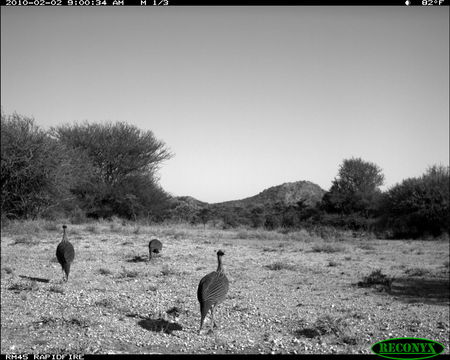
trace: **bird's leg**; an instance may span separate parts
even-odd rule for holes
[[[219,326],[217,322],[215,320],[214,322],[214,326],[215,328],[219,328]]]
[[[204,322],[206,318],[206,316],[202,317],[204,316],[201,316],[200,323],[200,327],[198,333],[199,334],[201,334],[202,329]]]
[[[214,328],[218,328],[216,321],[214,319],[214,311],[213,311],[215,307],[214,305],[211,309],[212,326]]]

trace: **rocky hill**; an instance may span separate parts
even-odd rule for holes
[[[306,207],[313,207],[321,200],[326,191],[316,184],[306,181],[298,181],[296,182],[286,183],[268,188],[256,195],[243,199],[210,204],[198,200],[192,197],[188,196],[177,197],[173,199],[173,205],[170,214],[171,219],[181,221],[185,221],[193,223],[206,222],[211,220],[222,221],[225,226],[234,226],[243,225],[256,227],[264,225],[268,227],[281,225],[283,221],[284,211],[287,211],[291,205],[297,205],[301,200]]]
[[[193,197],[189,196],[179,196],[175,198],[179,203],[183,203],[190,206],[195,207],[203,207],[208,205],[208,203],[198,200]]]
[[[281,202],[285,205],[292,205],[303,200],[305,205],[312,206],[321,200],[325,192],[320,186],[308,181],[298,181],[296,182],[286,183],[276,186],[271,187],[254,196],[243,199],[213,204],[214,205],[227,206],[234,207],[238,206],[245,207],[252,207],[268,205]]]

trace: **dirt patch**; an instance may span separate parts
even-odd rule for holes
[[[68,235],[75,248],[76,254],[68,283],[62,282],[61,267],[52,259],[61,235],[56,232],[39,233],[40,243],[21,241],[13,234],[2,234],[1,251],[2,262],[1,297],[2,332],[1,347],[3,353],[144,353],[244,354],[265,353],[318,354],[371,353],[370,348],[375,342],[392,337],[416,337],[432,339],[443,344],[448,354],[449,322],[448,241],[408,241],[364,240],[364,246],[356,240],[326,240],[310,235],[297,236],[273,232],[224,230],[167,226],[141,227],[136,235],[132,227],[121,230],[101,223],[73,225],[68,230]],[[216,308],[215,315],[219,328],[208,334],[211,319],[206,318],[204,334],[199,335],[200,315],[196,292],[200,278],[217,268],[216,252],[219,248],[225,251],[224,268],[231,285],[225,301]],[[369,278],[378,269],[391,280],[390,289],[380,289],[375,286],[359,287],[354,285]],[[148,238],[158,237],[164,246],[160,255],[148,263]]]

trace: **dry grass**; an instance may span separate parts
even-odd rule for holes
[[[448,240],[430,241],[396,241],[357,239],[348,234],[327,229],[305,230],[285,232],[239,229],[220,230],[201,226],[136,224],[115,219],[75,225],[67,221],[69,239],[74,245],[76,254],[68,283],[63,283],[61,269],[55,258],[55,249],[61,239],[63,222],[12,222],[2,230],[2,277],[1,281],[2,349],[17,353],[52,353],[60,351],[67,353],[218,353],[340,353],[370,353],[370,345],[382,339],[407,336],[429,338],[439,342],[449,349]],[[226,299],[214,312],[220,328],[212,335],[198,335],[199,309],[196,293],[199,280],[217,267],[216,254],[218,249],[225,250],[224,267],[230,282],[230,289]],[[148,240],[154,237],[161,239],[164,248],[160,255],[148,263]],[[390,290],[376,290],[389,284]],[[367,286],[355,286],[359,282]]]
[[[105,307],[113,307],[114,305],[114,301],[112,299],[108,298],[102,298],[102,299],[95,302],[95,305]]]
[[[276,262],[271,264],[264,266],[271,270],[276,270],[274,271],[281,270],[287,270],[294,271],[296,270],[296,266],[295,265],[279,261]]]
[[[62,294],[64,293],[64,288],[62,286],[56,285],[52,285],[49,287],[49,291]]]
[[[28,236],[20,236],[16,238],[13,244],[16,245],[38,245],[40,242],[40,240],[36,238],[31,235],[26,235]]]
[[[373,271],[368,275],[364,277],[362,281],[359,281],[357,285],[360,287],[370,287],[378,285],[384,286],[387,290],[391,290],[392,284],[394,278],[382,273],[381,269],[376,269],[378,270]]]
[[[405,274],[406,274],[413,277],[422,277],[430,274],[430,270],[425,268],[413,267],[408,269],[404,270]]]
[[[323,243],[321,244],[317,244],[312,246],[312,251],[315,252],[332,253],[343,252],[345,251],[345,247],[339,244],[329,243]]]
[[[8,290],[15,291],[15,292],[30,291],[34,291],[38,289],[38,286],[36,282],[14,282],[16,283],[12,283],[8,288]]]
[[[6,267],[2,267],[2,271],[3,271],[7,274],[13,274],[14,272],[14,271],[11,267],[7,266]]]
[[[93,234],[98,234],[100,231],[98,226],[94,224],[91,224],[87,225],[84,229],[84,231],[89,232]]]
[[[106,268],[99,268],[98,271],[99,274],[104,275],[112,275],[113,273],[112,271]]]
[[[371,244],[369,243],[362,243],[358,245],[359,248],[365,250],[373,250],[377,249]]]
[[[121,272],[118,274],[118,278],[135,278],[139,276],[139,272],[135,270],[132,270],[123,268]]]
[[[318,317],[311,326],[306,326],[304,323],[299,329],[295,331],[296,335],[310,337],[308,338],[319,337],[325,335],[333,334],[339,337],[343,334],[348,326],[344,319],[341,317],[337,317],[333,315],[329,314],[325,314]]]

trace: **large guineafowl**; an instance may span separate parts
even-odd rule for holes
[[[74,259],[75,253],[73,245],[69,242],[67,238],[66,231],[67,226],[63,224],[63,236],[62,240],[58,245],[56,251],[56,256],[62,268],[63,272],[63,280],[68,281],[70,270],[71,264]]]
[[[162,244],[158,239],[154,239],[149,242],[149,262],[152,258],[152,253],[159,253],[162,249]]]
[[[229,288],[229,282],[223,270],[222,263],[222,256],[225,254],[220,249],[217,253],[218,265],[217,270],[208,274],[202,278],[199,284],[197,292],[197,297],[200,304],[200,309],[201,317],[199,333],[200,335],[207,312],[211,310],[211,320],[213,327],[218,327],[215,321],[213,312],[215,307],[219,304],[224,301]]]

